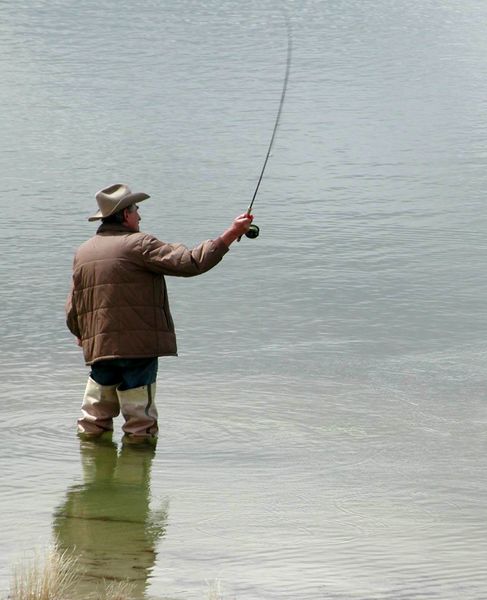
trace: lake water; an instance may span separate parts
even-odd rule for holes
[[[0,2],[1,148],[2,197],[1,276],[0,597],[7,596],[10,576],[18,561],[55,543],[75,551],[84,570],[80,599],[110,580],[130,579],[136,599],[202,600],[219,581],[224,600],[484,600],[487,596],[487,412],[486,408],[487,360],[487,207],[487,4],[481,0],[290,0],[130,2],[126,0],[21,0]],[[96,230],[85,218],[96,210],[94,192],[118,180],[152,195],[141,207],[142,229],[166,240],[192,244],[217,235],[249,205],[270,139],[285,72],[287,39],[283,7],[292,25],[293,51],[289,86],[276,141],[253,211],[262,236],[236,244],[216,269],[198,279],[168,281],[180,352],[178,359],[161,359],[158,389],[161,434],[155,454],[120,448],[120,421],[111,446],[80,445],[74,430],[88,371],[63,321],[74,249]]]

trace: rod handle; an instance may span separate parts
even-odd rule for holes
[[[256,235],[252,235],[252,233],[250,236],[245,233],[246,237],[252,238],[258,236],[258,232],[259,228],[257,226],[253,225],[251,225],[249,229],[255,228],[257,229],[257,233]],[[253,220],[253,216],[250,211],[250,206],[246,213],[246,216],[252,220]],[[242,237],[242,235],[238,237],[237,241],[240,242]]]

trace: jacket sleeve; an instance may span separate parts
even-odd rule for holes
[[[154,272],[166,275],[189,277],[201,274],[211,269],[218,264],[229,249],[222,239],[208,240],[191,249],[181,244],[174,244],[163,242],[154,237],[147,235],[142,240],[142,255],[146,268]]]
[[[81,334],[79,330],[77,314],[75,305],[74,294],[74,287],[71,283],[71,288],[69,293],[65,304],[66,322],[68,328],[72,334],[78,338],[81,338]]]

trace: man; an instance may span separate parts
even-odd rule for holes
[[[96,437],[113,430],[113,419],[121,412],[124,419],[124,440],[135,442],[154,439],[158,432],[157,411],[154,399],[159,356],[177,355],[175,330],[169,307],[164,275],[188,277],[204,273],[219,263],[232,243],[248,231],[253,217],[243,214],[236,218],[228,229],[218,239],[205,241],[191,250],[180,244],[168,244],[139,231],[138,203],[150,197],[144,193],[133,193],[126,184],[116,184],[97,192],[96,197],[99,209],[88,221],[101,220],[101,225],[93,237],[80,246],[74,257],[72,287],[66,303],[67,325],[82,347],[86,364],[91,367],[81,409],[82,415],[78,422],[78,431],[84,437]]]

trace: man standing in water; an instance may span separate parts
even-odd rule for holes
[[[67,325],[82,348],[86,364],[91,368],[81,408],[82,416],[78,420],[78,431],[84,437],[97,437],[113,430],[113,419],[121,412],[124,419],[124,440],[136,442],[155,439],[158,431],[157,411],[154,399],[159,356],[173,356],[177,354],[175,330],[170,312],[164,275],[189,277],[205,273],[220,262],[232,243],[248,231],[252,218],[245,214],[238,216],[229,228],[216,239],[203,242],[192,250],[182,245],[162,242],[153,236],[139,231],[140,218],[137,204],[150,197],[143,192],[133,193],[126,184],[115,184],[96,193],[99,211],[87,220],[102,222],[95,235],[79,247],[74,258],[72,287],[66,303]]]

